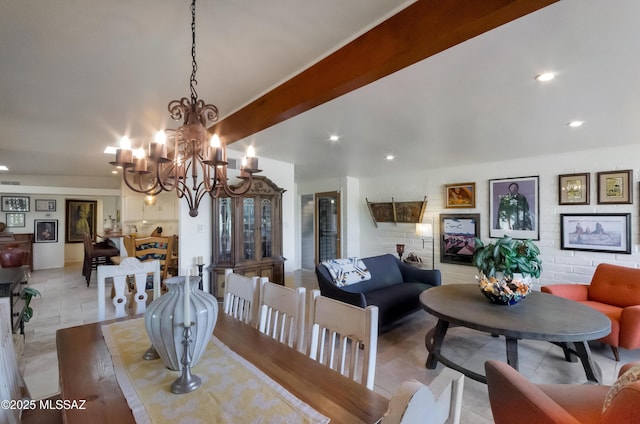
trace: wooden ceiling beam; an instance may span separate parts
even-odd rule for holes
[[[419,0],[315,64],[209,128],[230,144],[366,85],[390,74],[434,55],[469,39],[556,2],[557,0]]]

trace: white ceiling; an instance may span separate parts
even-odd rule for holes
[[[640,140],[636,117],[640,107],[640,49],[640,3],[636,0],[564,0],[466,42],[358,90],[231,145],[242,150],[249,143],[255,144],[257,155],[295,163],[297,181],[346,175],[360,177],[418,169],[636,143]],[[10,166],[10,174],[110,176],[109,156],[102,153],[106,145],[114,145],[123,133],[141,141],[160,127],[175,127],[165,110],[169,100],[189,96],[190,52],[190,14],[187,0],[35,1],[0,0],[0,165]],[[412,2],[413,1],[371,0],[276,1],[248,0],[201,0],[197,7],[198,95],[207,102],[217,105],[223,118]],[[557,71],[557,79],[544,85],[534,80],[534,75],[547,70]],[[586,122],[581,129],[568,128],[565,123],[578,119]],[[333,144],[327,138],[334,132],[342,138]],[[392,163],[384,159],[386,153],[397,156]]]

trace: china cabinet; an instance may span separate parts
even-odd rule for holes
[[[254,176],[251,186],[243,197],[227,197],[223,193],[214,199],[212,231],[213,244],[213,262],[210,268],[212,275],[211,281],[216,282],[213,286],[213,294],[220,299],[224,296],[224,270],[231,267],[236,273],[248,276],[268,277],[269,281],[284,285],[284,259],[282,255],[282,213],[281,202],[284,189],[280,188],[265,176]],[[241,183],[232,188],[236,189]]]

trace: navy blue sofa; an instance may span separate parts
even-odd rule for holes
[[[369,305],[376,305],[379,309],[379,330],[397,320],[421,309],[419,298],[421,292],[432,287],[441,285],[441,275],[440,270],[423,270],[403,263],[393,255],[386,254],[380,256],[361,258],[371,275],[372,279],[342,287],[335,286],[326,267],[321,264],[316,266],[316,273],[321,295],[364,308]]]

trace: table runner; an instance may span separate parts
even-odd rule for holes
[[[213,336],[202,359],[191,371],[202,379],[202,386],[192,393],[177,395],[170,392],[170,385],[182,373],[167,369],[160,359],[149,361],[141,359],[150,344],[142,319],[135,319],[102,326],[102,331],[114,364],[117,380],[130,407],[137,423],[284,423],[328,423],[329,419],[316,411],[289,392],[253,365],[237,354]]]

